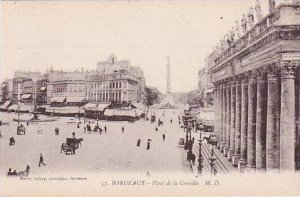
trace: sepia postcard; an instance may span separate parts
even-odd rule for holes
[[[0,64],[0,197],[75,197],[126,196],[130,197],[173,196],[300,196],[300,0],[93,0],[17,0],[5,0],[0,2],[1,17]]]

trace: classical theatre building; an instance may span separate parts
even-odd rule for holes
[[[234,42],[215,59],[215,64],[211,69],[214,86],[214,91],[216,118],[215,127],[219,142],[218,146],[226,157],[241,169],[261,171],[294,171],[300,169],[300,150],[299,146],[300,142],[300,48],[300,4],[280,4],[269,14],[263,18],[242,36]]]

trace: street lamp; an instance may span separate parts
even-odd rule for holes
[[[198,164],[198,173],[201,174],[202,174],[203,164],[203,160],[201,150],[202,152],[202,146],[201,131],[200,134],[199,145],[199,149]]]
[[[199,141],[199,149],[198,164],[198,170],[199,174],[202,174],[203,164],[202,149],[202,137],[201,133],[202,135],[201,131],[203,130],[203,126],[201,124],[199,130],[200,135],[199,138],[200,136]]]
[[[97,106],[97,128],[99,126],[98,123],[99,116],[99,112],[98,103]]]
[[[211,174],[216,174],[217,172],[215,168],[215,162],[217,158],[213,155],[209,158],[210,162],[211,170]]]

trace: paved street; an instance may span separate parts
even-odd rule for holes
[[[78,129],[76,124],[66,123],[74,121],[74,118],[64,118],[52,123],[42,123],[29,125],[26,129],[26,135],[16,135],[16,131],[17,123],[11,121],[13,117],[16,118],[17,114],[12,114],[1,113],[1,119],[5,122],[10,120],[10,126],[1,126],[2,134],[0,141],[1,152],[0,167],[0,172],[2,176],[7,172],[8,168],[19,171],[24,170],[27,164],[31,166],[31,174],[36,175],[44,173],[58,173],[62,172],[67,173],[77,173],[84,172],[88,173],[133,172],[146,174],[146,172],[155,173],[167,172],[186,173],[192,173],[189,165],[186,159],[185,151],[177,146],[180,137],[184,137],[185,135],[178,125],[178,113],[172,110],[162,115],[163,111],[159,111],[155,112],[158,117],[164,121],[164,127],[159,127],[159,131],[155,131],[156,124],[152,124],[148,121],[141,120],[135,123],[121,122],[109,122],[99,121],[100,128],[107,124],[108,132],[101,135],[94,133],[89,134],[84,133],[83,124]],[[75,132],[77,138],[83,138],[82,146],[76,150],[76,155],[66,155],[60,152],[61,143],[65,142],[65,138],[72,137],[72,132]],[[38,167],[39,157],[39,153],[43,153],[45,163],[47,167]],[[13,146],[9,146],[9,138],[14,137],[17,143]],[[147,138],[152,140],[150,150],[146,150]],[[60,136],[55,136],[54,130],[56,126],[60,128]],[[141,140],[141,146],[137,148],[136,144],[139,137]],[[39,127],[43,130],[43,134],[36,134]],[[166,141],[162,142],[162,135],[164,132],[166,136]],[[91,122],[92,128],[96,125],[96,122]],[[122,125],[126,130],[122,134]],[[172,117],[173,123],[169,123]],[[22,116],[30,116],[26,114]]]

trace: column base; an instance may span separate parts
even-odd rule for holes
[[[234,155],[232,158],[232,162],[233,166],[237,167],[240,159],[242,157],[238,154]]]
[[[228,147],[225,146],[223,149],[223,154],[226,158],[228,155],[229,150]]]
[[[262,168],[256,168],[256,173],[265,173],[266,171],[266,169]]]
[[[247,164],[246,166],[247,162],[244,158],[241,158],[238,162],[238,169],[240,173],[244,173],[246,169],[246,168]]]
[[[227,157],[228,160],[231,161],[232,161],[232,158],[234,154],[234,151],[233,150],[229,150]]]
[[[251,166],[247,166],[246,168],[246,172],[249,173],[255,173],[256,169],[255,167]]]

